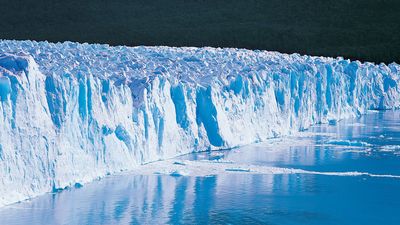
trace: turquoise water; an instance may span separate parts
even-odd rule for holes
[[[16,204],[0,209],[0,225],[23,224],[353,224],[400,224],[400,179],[364,176],[331,176],[307,174],[253,175],[241,172],[200,177],[157,175],[146,176],[136,175],[111,176],[84,186],[42,196],[29,201]],[[388,111],[369,114],[358,119],[343,121],[334,126],[326,125],[316,126],[309,130],[313,135],[297,138],[286,144],[285,139],[278,145],[253,145],[228,151],[210,152],[188,155],[180,158],[192,160],[220,159],[247,164],[301,169],[313,171],[330,172],[347,172],[351,171],[366,172],[373,174],[400,175],[400,111]]]

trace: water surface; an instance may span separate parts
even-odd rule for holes
[[[0,209],[0,224],[187,224],[353,224],[400,224],[400,216],[398,212],[400,205],[400,179],[363,176],[330,176],[307,174],[263,174],[253,175],[238,171],[207,176],[131,175],[113,176],[88,184],[83,187],[69,189],[58,193],[48,194],[29,201],[16,204]],[[373,174],[400,175],[400,111],[386,111],[367,115],[357,119],[342,121],[335,125],[318,125],[309,130],[310,135],[295,138],[276,140],[268,144],[256,144],[228,151],[208,152],[188,155],[179,158],[187,160],[211,160],[244,164],[302,169],[311,171],[328,172],[346,172],[355,171]]]

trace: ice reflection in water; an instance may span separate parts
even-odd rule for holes
[[[82,188],[66,190],[60,193],[47,195],[25,202],[0,209],[0,224],[185,224],[400,224],[400,218],[397,211],[400,207],[400,179],[386,178],[322,176],[309,174],[253,175],[238,172],[231,174],[221,174],[214,176],[196,177],[157,175],[114,176],[86,185]],[[378,174],[400,175],[400,150],[393,146],[400,145],[400,112],[385,112],[371,114],[360,119],[347,121],[334,126],[323,125],[312,128],[310,132],[323,133],[316,136],[299,138],[298,141],[286,141],[282,143],[260,144],[222,152],[202,153],[181,157],[192,160],[209,159],[230,161],[234,163],[296,168],[317,171],[357,171]],[[365,142],[371,146],[353,146],[342,144],[326,144],[331,140],[340,141]]]

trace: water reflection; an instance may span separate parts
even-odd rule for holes
[[[86,185],[82,188],[66,190],[60,193],[47,195],[25,202],[0,209],[0,223],[9,225],[18,224],[115,224],[400,224],[400,218],[397,211],[400,206],[400,183],[399,179],[360,177],[334,177],[302,174],[298,175],[251,175],[238,173],[203,177],[176,177],[163,175],[141,176],[114,176]],[[323,125],[312,128],[312,132],[331,133],[335,135],[319,135],[308,138],[302,138],[301,142],[285,143],[283,148],[275,144],[271,146],[259,145],[251,146],[224,152],[201,153],[183,157],[194,160],[218,158],[239,163],[273,166],[299,168],[317,171],[364,171],[377,174],[400,174],[400,157],[390,152],[378,151],[384,145],[400,145],[400,112],[386,112],[374,114],[334,126]],[[349,151],[349,146],[323,145],[330,139],[360,141],[370,143],[372,146],[357,148],[361,151]]]
[[[79,189],[68,190],[51,196],[43,196],[30,202],[26,202],[2,209],[0,213],[2,224],[147,224],[249,224],[296,224],[300,223],[315,224],[354,224],[349,221],[358,221],[362,224],[376,224],[384,218],[390,218],[389,222],[400,222],[400,218],[396,217],[397,210],[400,204],[396,199],[400,199],[400,182],[396,180],[355,177],[329,177],[313,175],[251,175],[240,174],[203,177],[141,176],[111,177]],[[380,192],[385,189],[385,193]]]

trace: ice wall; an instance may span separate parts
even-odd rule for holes
[[[44,42],[18,41],[0,41],[0,205],[8,204],[47,192],[82,183],[122,170],[132,170],[140,164],[195,151],[233,147],[261,141],[272,137],[291,134],[317,123],[334,122],[340,119],[361,115],[369,109],[390,109],[400,106],[400,66],[394,63],[390,65],[354,62],[340,59],[283,54],[272,52],[237,49],[148,47],[110,47],[106,45],[79,44],[70,42],[55,44]]]

